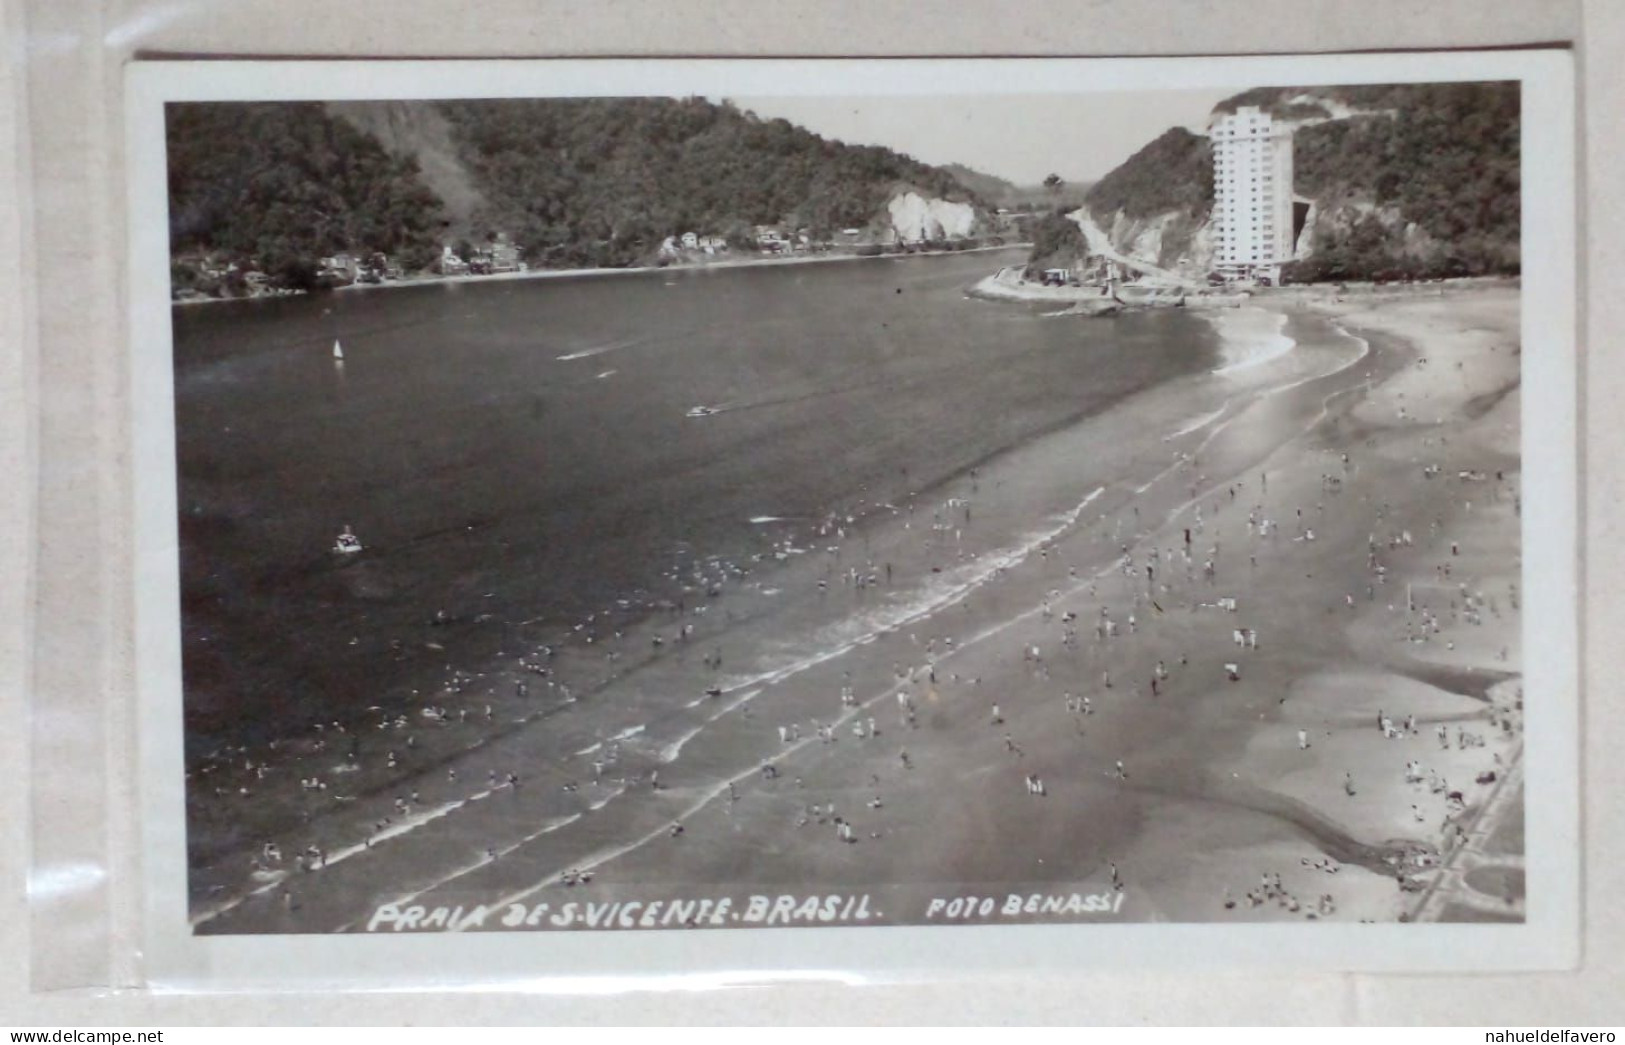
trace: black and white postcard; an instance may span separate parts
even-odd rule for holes
[[[132,341],[136,385],[147,930],[173,975],[294,976],[324,960],[358,978],[500,959],[505,975],[817,967],[876,971],[1051,962],[1267,961],[1349,968],[1504,968],[1569,961],[1577,934],[1572,104],[1566,55],[1514,53],[1258,60],[151,64],[131,76]]]

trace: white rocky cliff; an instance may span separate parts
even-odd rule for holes
[[[938,198],[926,198],[912,191],[893,196],[888,205],[888,213],[891,227],[900,240],[910,242],[925,240],[966,238],[972,235],[977,223],[977,212],[970,203],[956,203]]]

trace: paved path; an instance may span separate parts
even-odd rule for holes
[[[1100,255],[1142,274],[1178,287],[1196,288],[1206,285],[1196,283],[1173,272],[1159,267],[1141,258],[1122,254],[1114,249],[1108,233],[1099,226],[1085,207],[1066,215],[1077,224],[1083,234],[1091,254]]]
[[[1466,840],[1454,849],[1412,913],[1412,921],[1473,920],[1476,912],[1485,920],[1517,920],[1525,916],[1524,855],[1496,851],[1490,840],[1509,818],[1520,814],[1523,799],[1521,745],[1512,751],[1511,763],[1468,830]],[[1492,896],[1474,885],[1505,878],[1507,889]]]

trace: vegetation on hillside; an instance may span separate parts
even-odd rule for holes
[[[1332,111],[1319,102],[1308,100],[1316,97],[1329,98],[1339,88],[1307,87],[1288,87],[1276,88],[1266,87],[1247,90],[1217,103],[1212,111],[1216,114],[1232,114],[1244,106],[1256,107],[1279,119],[1290,120],[1326,119],[1332,116]]]
[[[1070,267],[1078,260],[1087,255],[1087,241],[1077,223],[1067,216],[1068,210],[1063,206],[1043,215],[1034,222],[1031,232],[1033,243],[1028,262],[1028,271],[1041,270],[1047,267]]]
[[[169,109],[171,252],[177,260],[211,256],[238,263],[237,281],[250,261],[280,286],[309,287],[318,280],[317,259],[339,253],[387,253],[410,272],[432,264],[442,241],[455,237],[482,241],[504,232],[536,267],[623,266],[650,261],[666,237],[685,232],[725,237],[737,247],[754,246],[753,225],[772,225],[829,240],[845,228],[883,229],[889,199],[905,187],[929,197],[986,204],[948,173],[883,147],[845,145],[792,125],[700,99],[630,98],[454,101],[429,104],[437,127],[447,127],[436,162],[454,164],[477,198],[460,202],[454,229],[440,200],[426,184],[405,134],[392,155],[351,111],[346,119],[317,104],[182,103]],[[178,289],[200,285],[202,266],[180,260],[173,267]]]
[[[1210,212],[1213,196],[1213,177],[1211,149],[1208,139],[1180,127],[1168,130],[1137,152],[1091,187],[1084,199],[1093,213],[1104,216],[1118,210],[1131,220],[1182,209],[1203,218]]]
[[[990,206],[1006,208],[1014,213],[1032,213],[1062,207],[1074,210],[1081,205],[1091,183],[1061,178],[1059,174],[1050,175],[1057,180],[1052,186],[1047,177],[1044,182],[1030,185],[1019,185],[956,163],[950,163],[941,167],[969,191],[979,197]]]
[[[1231,112],[1244,105],[1256,106],[1283,120],[1316,120],[1298,128],[1294,137],[1295,191],[1315,201],[1320,214],[1311,244],[1312,256],[1290,267],[1289,276],[1299,280],[1421,277],[1517,272],[1519,265],[1520,185],[1520,94],[1515,81],[1448,84],[1391,84],[1318,87],[1255,88],[1224,100],[1214,111]],[[1358,115],[1328,121],[1332,105],[1356,110]]]
[[[549,266],[628,265],[648,257],[668,234],[685,231],[724,236],[738,245],[749,244],[753,224],[806,228],[815,239],[826,239],[846,227],[864,227],[875,221],[899,186],[959,202],[974,196],[948,173],[883,147],[849,145],[826,139],[781,119],[765,120],[731,106],[698,99],[635,98],[631,99],[554,99],[441,103],[486,203],[479,220],[509,233],[536,263]]]
[[[1383,272],[1424,275],[1511,273],[1519,269],[1520,199],[1519,87],[1515,82],[1363,88],[1348,103],[1393,108],[1389,114],[1356,117],[1303,127],[1294,138],[1296,191],[1315,200],[1324,209],[1354,201],[1396,211],[1400,221],[1387,226],[1370,217],[1347,230],[1317,228],[1313,257],[1297,265],[1297,278],[1350,278]],[[1431,242],[1422,250],[1404,235],[1403,225],[1415,225]]]
[[[214,253],[257,263],[260,269],[286,286],[307,287],[314,283],[316,258],[342,251],[379,251],[399,256],[409,266],[427,265],[434,256],[440,201],[422,184],[413,160],[389,155],[376,141],[345,122],[328,116],[319,104],[172,103],[167,110],[171,254]]]
[[[1288,267],[1287,276],[1300,280],[1419,277],[1517,272],[1519,264],[1520,182],[1520,85],[1509,82],[1449,84],[1403,84],[1255,88],[1220,102],[1213,111],[1224,114],[1250,104],[1298,125],[1294,135],[1294,191],[1314,202],[1316,215],[1309,257]],[[1097,183],[1088,193],[1087,204],[1103,226],[1119,215],[1132,221],[1174,212],[1186,224],[1205,222],[1213,200],[1211,148],[1205,138],[1176,127],[1157,138]]]
[[[976,170],[963,164],[951,163],[942,166],[942,170],[954,178],[961,186],[993,205],[1005,205],[1008,201],[1021,195],[1024,190],[1005,179]]]

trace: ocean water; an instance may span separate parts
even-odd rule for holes
[[[1188,501],[1193,460],[1209,476],[1240,474],[1299,432],[1324,408],[1331,373],[1349,388],[1370,346],[1312,317],[1246,309],[1212,313],[1166,310],[1102,319],[1045,316],[1043,308],[967,299],[964,289],[1006,259],[986,255],[398,289],[175,310],[192,918],[203,932],[350,928],[367,903],[442,893],[527,896],[568,867],[597,866],[663,835],[671,818],[706,807],[766,758],[817,742],[811,733],[783,744],[771,724],[805,718],[796,694],[814,687],[822,716],[846,677],[860,705],[889,700],[900,643],[953,631],[967,647],[993,638],[1037,608],[1000,593],[999,575],[1035,568],[1050,543],[1111,518],[1154,527]],[[299,914],[264,909],[289,876],[288,863],[249,871],[260,844],[275,839],[290,851],[315,841],[328,863],[301,891]],[[329,550],[341,526],[352,526],[366,548],[353,557]],[[1111,567],[1116,531],[1079,575]],[[429,705],[454,713],[448,726],[422,720]],[[589,764],[604,757],[616,767],[599,782]],[[513,769],[524,775],[524,796],[501,781]],[[314,772],[330,787],[310,792],[299,783]]]
[[[842,529],[919,498],[984,462],[1159,384],[1229,366],[1211,322],[1175,310],[1080,322],[1045,318],[1041,310],[969,300],[962,290],[1004,258],[980,255],[379,290],[176,309],[175,374],[188,750],[194,754],[300,734],[314,723],[414,708],[453,671],[480,672],[496,654],[630,625],[663,607],[695,601],[750,572],[757,580],[806,550],[832,518]],[[367,550],[351,558],[330,552],[340,528],[352,526]],[[1011,518],[1010,539],[1053,506],[1026,501],[1030,519]],[[1054,490],[1055,511],[1077,503],[1082,490]]]

